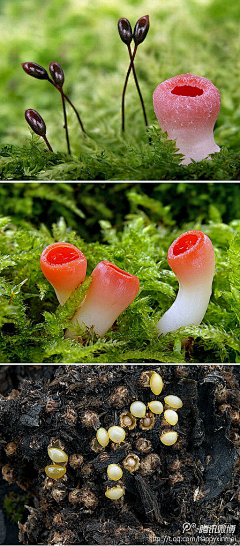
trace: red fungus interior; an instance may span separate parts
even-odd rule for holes
[[[198,239],[198,236],[194,234],[186,234],[181,237],[175,244],[173,248],[173,253],[176,257],[177,256],[185,252],[193,247],[196,243]]]
[[[176,86],[171,92],[173,94],[193,97],[198,96],[203,94],[203,90],[197,87],[188,85],[184,85],[180,86]]]
[[[71,262],[79,258],[79,254],[74,249],[67,247],[62,246],[64,247],[57,247],[50,250],[47,256],[47,260],[50,264],[55,265],[61,265],[66,263]]]
[[[109,262],[107,263],[108,267],[109,267],[114,270],[121,273],[122,274],[124,274],[126,276],[131,276],[129,277],[133,276],[131,274],[124,271],[117,266]]]

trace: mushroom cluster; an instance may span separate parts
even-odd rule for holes
[[[104,336],[106,332],[110,329],[117,317],[129,306],[136,296],[139,290],[139,279],[135,276],[121,269],[109,261],[103,260],[96,266],[91,275],[91,283],[88,289],[85,297],[77,309],[71,321],[74,325],[78,324],[83,327],[91,328],[100,336]],[[59,242],[50,245],[41,253],[40,264],[43,273],[54,288],[60,305],[64,304],[75,289],[81,285],[85,278],[87,266],[87,260],[83,253],[76,247],[69,243]],[[72,330],[67,330],[65,336],[74,339],[78,337]]]
[[[55,464],[47,465],[45,468],[45,472],[49,478],[57,480],[58,479],[62,478],[66,472],[66,465],[68,461],[68,455],[61,449],[58,441],[54,442],[48,446],[48,454],[50,458],[53,462]],[[61,465],[55,463],[62,463]]]
[[[164,397],[165,407],[160,400],[153,400],[148,403],[148,407],[140,400],[133,401],[130,407],[129,412],[125,412],[120,415],[120,425],[112,425],[107,431],[104,427],[100,427],[97,431],[96,436],[98,444],[104,448],[108,445],[110,440],[114,443],[119,444],[125,441],[126,433],[124,428],[131,430],[136,427],[137,419],[140,419],[139,426],[142,430],[148,431],[154,427],[156,420],[156,416],[163,414],[163,419],[161,423],[162,429],[160,440],[163,445],[170,446],[176,443],[178,438],[178,434],[176,430],[169,428],[169,425],[173,426],[177,424],[178,420],[177,410],[183,406],[182,400],[177,396],[171,394]],[[120,465],[110,463],[107,468],[107,475],[113,481],[118,482],[114,486],[108,487],[105,493],[106,497],[112,500],[120,499],[125,493],[124,485],[121,479],[123,476],[123,471]],[[157,372],[147,371],[144,374],[144,386],[149,386],[154,395],[160,395],[164,386],[162,378]],[[140,459],[136,454],[131,453],[121,462],[124,469],[131,473],[137,471],[140,466]]]
[[[156,326],[158,333],[164,335],[181,327],[200,324],[207,309],[211,294],[215,265],[215,258],[214,249],[211,241],[205,233],[199,230],[190,230],[180,235],[169,247],[167,257],[168,263],[178,278],[179,286],[177,297],[173,304],[160,319]],[[92,328],[97,335],[103,336],[112,326],[117,317],[130,305],[137,295],[139,290],[139,278],[121,269],[107,260],[102,260],[95,268],[89,278],[91,283],[87,290],[85,297],[78,306],[71,320],[72,325],[79,325],[83,328]],[[82,284],[86,276],[87,262],[86,258],[80,249],[69,243],[59,242],[50,245],[41,253],[40,264],[43,273],[54,288],[60,305],[64,305],[73,292]],[[65,333],[66,338],[77,339],[77,334],[68,328]]]

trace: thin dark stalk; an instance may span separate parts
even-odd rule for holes
[[[63,92],[61,88],[61,93],[63,109],[64,117],[64,125],[66,136],[67,146],[68,150],[68,154],[71,155],[71,151],[69,137],[67,121],[67,117],[65,103],[64,93]]]
[[[133,61],[134,61],[131,50],[130,45],[128,45],[128,48],[130,59],[132,62],[132,70],[135,82],[139,96],[142,107],[145,124],[147,127],[148,125],[147,116],[143,99],[139,85],[136,73],[135,68]]]
[[[60,91],[62,95],[67,101],[73,109],[76,115],[79,122],[81,128],[84,134],[85,137],[86,135],[86,131],[83,125],[82,121],[78,112],[73,104],[67,95],[62,91],[60,87],[55,84],[53,80],[50,79],[52,78],[48,78],[48,80],[54,87]]]
[[[131,70],[133,66],[134,61],[138,45],[135,45],[133,53],[131,56],[130,64],[127,72],[125,81],[122,94],[122,132],[126,131],[125,130],[125,99],[126,89],[127,85]]]
[[[86,135],[86,131],[81,120],[80,116],[75,107],[71,101],[68,97],[68,96],[63,93],[65,99],[66,99],[73,109],[77,117],[82,130],[84,134],[85,137]]]
[[[44,140],[48,148],[52,153],[53,151],[53,150],[46,136],[47,135],[42,135],[42,137]]]

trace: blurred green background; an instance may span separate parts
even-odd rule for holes
[[[116,153],[120,132],[120,116],[121,94],[128,63],[128,53],[125,45],[120,39],[116,28],[119,17],[127,17],[133,26],[142,15],[150,14],[150,28],[146,41],[140,45],[136,59],[136,69],[144,98],[150,124],[157,124],[152,105],[152,92],[160,82],[175,75],[188,72],[209,78],[219,89],[223,100],[215,132],[216,143],[233,150],[239,150],[240,86],[240,47],[239,28],[240,12],[238,2],[234,3],[223,0],[36,0],[2,0],[0,10],[0,52],[1,64],[0,97],[1,110],[0,121],[0,144],[24,144],[31,134],[23,116],[26,108],[33,108],[40,112],[47,125],[47,134],[54,149],[65,152],[66,146],[62,127],[61,96],[49,83],[35,79],[25,74],[21,66],[22,62],[33,61],[47,68],[51,61],[59,62],[63,67],[66,79],[64,89],[80,111],[88,133],[96,144],[96,148],[105,141]],[[133,80],[131,77],[126,97],[127,131],[138,144],[145,138],[142,114]],[[77,154],[86,145],[73,112],[68,110],[73,152]]]

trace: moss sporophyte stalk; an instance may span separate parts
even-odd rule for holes
[[[21,64],[25,72],[35,78],[42,80],[46,80],[54,86],[61,94],[63,110],[64,120],[64,127],[66,136],[67,148],[69,155],[71,152],[69,136],[65,101],[67,101],[73,109],[76,115],[83,133],[86,134],[86,132],[79,114],[77,110],[67,95],[63,91],[63,86],[65,78],[63,70],[60,64],[52,61],[49,66],[49,70],[52,78],[50,78],[45,68],[33,62],[26,62]],[[30,126],[35,133],[41,135],[44,139],[50,151],[53,151],[46,138],[46,125],[39,113],[33,110],[27,110],[25,113],[25,117]],[[40,132],[39,131],[39,123],[41,126],[41,131],[43,127],[45,132]],[[35,120],[37,118],[38,123],[37,125]]]
[[[144,103],[140,89],[135,69],[134,62],[135,57],[137,52],[138,45],[143,42],[147,35],[149,28],[149,16],[147,15],[138,20],[136,24],[133,33],[130,22],[125,18],[121,18],[118,22],[118,29],[120,37],[127,46],[130,59],[130,64],[127,72],[123,90],[122,95],[122,131],[125,132],[125,96],[127,85],[131,70],[132,70],[135,82],[139,96],[143,112],[144,120],[146,126],[148,126],[147,116]],[[133,53],[130,46],[132,39],[134,39],[135,45]]]
[[[179,280],[179,291],[175,302],[159,321],[156,326],[158,333],[164,335],[183,326],[200,325],[207,308],[211,294],[215,263],[215,258],[213,246],[208,236],[199,230],[193,230],[182,234],[169,247],[167,258],[170,266]],[[110,329],[117,318],[133,301],[138,294],[140,285],[138,277],[126,272],[107,260],[103,260],[95,268],[89,278],[91,283],[83,300],[76,309],[71,319],[72,325],[93,330],[97,334],[102,337]],[[41,254],[40,263],[42,271],[54,288],[60,304],[64,305],[70,296],[84,281],[87,267],[87,259],[81,251],[72,244],[59,242],[48,246]],[[157,374],[153,373],[149,380],[152,392],[156,395],[160,394],[163,386],[161,379]],[[146,411],[141,402],[134,402],[132,407],[137,409],[130,412],[136,417],[144,417]],[[68,327],[65,333],[65,338],[77,339],[78,335]]]
[[[53,150],[47,138],[46,133],[46,125],[44,121],[38,112],[32,109],[27,109],[25,112],[25,118],[27,122],[35,133],[43,138],[48,148],[52,153],[54,151]]]

